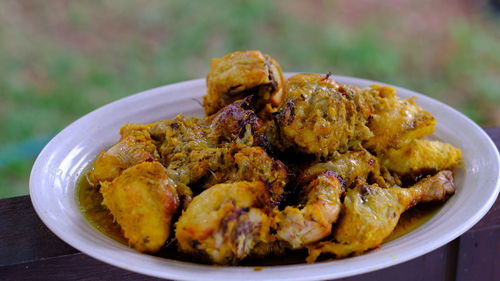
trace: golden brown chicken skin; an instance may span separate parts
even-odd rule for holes
[[[206,81],[207,91],[202,101],[206,117],[187,117],[180,115],[148,124],[125,124],[120,131],[120,141],[99,155],[86,177],[94,188],[88,189],[104,199],[97,203],[107,207],[118,224],[130,246],[141,252],[156,253],[167,243],[193,260],[223,265],[235,265],[244,259],[275,258],[304,249],[309,251],[307,262],[313,262],[322,254],[341,258],[364,253],[381,245],[393,231],[402,213],[418,203],[444,200],[455,191],[451,170],[460,163],[461,151],[449,144],[421,139],[433,132],[437,120],[415,103],[415,98],[399,99],[394,88],[376,85],[361,88],[336,82],[330,74],[298,74],[285,81],[280,67],[274,59],[256,50],[235,52],[212,60]],[[175,227],[175,237],[170,237],[171,227]]]
[[[243,182],[216,185],[204,191],[196,197],[182,214],[176,225],[176,238],[181,251],[217,264],[234,264],[246,257],[257,243],[267,242],[271,219],[267,216],[269,200],[265,184],[261,182]]]
[[[118,224],[120,225],[124,236],[128,241],[130,246],[141,252],[155,253],[162,247],[169,237],[172,218],[180,205],[174,182],[168,178],[165,168],[158,162],[144,162],[127,169],[119,176],[111,182],[103,182],[100,191],[103,197],[103,204],[108,208]]]
[[[245,101],[238,101],[223,108],[216,114],[204,120],[178,116],[168,125],[164,125],[166,136],[160,150],[169,175],[178,185],[194,185],[198,187],[207,188],[219,183],[240,181],[244,180],[251,181],[262,180],[269,186],[272,201],[277,204],[281,201],[285,186],[288,180],[288,171],[281,161],[276,160],[265,151],[266,140],[261,131],[263,124],[253,111],[244,108]]]
[[[224,157],[225,165],[211,166],[211,171],[202,187],[209,188],[214,185],[220,183],[225,183],[243,181],[261,181],[265,183],[269,189],[271,202],[276,205],[282,201],[285,190],[285,186],[288,181],[288,171],[285,165],[280,161],[274,159],[270,156],[260,147],[239,147],[229,152]]]
[[[284,192],[284,188],[288,180],[288,170],[282,162],[271,157],[267,153],[262,147],[256,146],[249,146],[236,142],[232,142],[227,144],[219,144],[214,147],[198,146],[198,144],[191,146],[185,143],[179,145],[185,149],[167,157],[170,161],[167,166],[168,174],[177,184],[186,185],[196,185],[197,187],[208,188],[218,183],[233,182],[245,180],[251,181],[258,180],[264,181],[268,186],[271,193],[271,200],[277,204],[281,201]],[[171,139],[170,141],[177,142]]]
[[[233,102],[244,98],[253,94],[254,99],[254,103],[256,111],[261,111],[267,106],[276,106],[281,98],[284,84],[284,78],[280,67],[276,61],[269,56],[263,54],[259,51],[255,50],[233,52],[221,58],[212,58],[210,71],[206,79],[207,89],[207,93],[203,99],[203,105],[207,115],[213,114],[225,106]]]
[[[320,174],[302,190],[302,208],[290,206],[287,206],[284,210],[279,212],[277,219],[278,223],[277,232],[278,239],[288,242],[292,249],[297,249],[302,248],[306,245],[320,240],[327,236],[331,233],[332,225],[338,218],[342,204],[340,199],[344,192],[344,186],[341,179],[332,171],[327,171]]]
[[[305,153],[326,157],[337,151],[347,151],[351,140],[364,139],[370,136],[370,132],[364,124],[365,120],[363,114],[359,113],[355,97],[357,88],[337,83],[327,75],[311,74],[298,74],[288,79],[285,95],[275,115],[278,121],[281,137],[289,141],[299,150]]]
[[[399,99],[394,88],[383,86],[373,85],[361,90],[359,94],[372,101],[370,103],[372,113],[367,124],[374,136],[364,142],[364,146],[378,155],[383,154],[387,149],[392,148],[396,149],[405,145],[415,139],[422,138],[434,132],[436,120],[432,115],[424,110],[414,102],[414,99]]]
[[[339,221],[334,234],[334,241],[320,242],[309,247],[309,256],[307,260],[309,263],[314,262],[321,253],[334,254],[338,259],[352,254],[357,255],[379,246],[392,232],[396,226],[401,214],[406,210],[420,203],[444,200],[455,192],[455,187],[451,171],[444,170],[431,177],[423,179],[410,188],[393,187],[384,189],[374,185],[361,185],[348,191],[344,200],[344,207],[343,216]]]
[[[207,118],[209,125],[210,132],[208,136],[214,142],[220,144],[236,142],[250,146],[259,146],[269,148],[269,145],[266,138],[264,123],[251,108],[249,97],[242,100],[240,100],[226,106],[213,115]]]
[[[458,165],[461,159],[461,150],[449,144],[438,141],[434,141],[419,139],[417,139],[412,141],[407,145],[399,149],[389,149],[382,158],[383,165],[392,171],[402,176],[413,177],[423,173],[434,173],[441,170],[449,169]]]
[[[243,100],[226,106],[217,113],[208,118],[202,119],[193,117],[189,118],[179,115],[174,119],[161,122],[165,137],[160,149],[163,161],[169,171],[169,175],[177,182],[188,185],[196,183],[202,184],[198,181],[206,181],[206,177],[228,169],[233,165],[234,154],[242,147],[251,146],[267,146],[265,138],[261,132],[262,128],[262,122],[253,111],[246,109],[247,101]],[[222,182],[215,180],[216,184]]]
[[[97,185],[105,181],[111,181],[120,175],[122,171],[139,163],[150,161],[158,161],[160,157],[156,145],[149,132],[151,125],[125,124],[120,131],[121,137],[119,142],[106,151],[101,153],[97,158],[87,176],[89,183]]]
[[[379,184],[379,186],[385,187],[386,183],[380,172],[380,165],[378,159],[368,151],[361,149],[362,150],[350,151],[333,157],[333,160],[325,162],[315,163],[310,166],[301,173],[298,179],[299,185],[308,182],[317,175],[322,172],[330,170],[338,174],[343,180],[347,188],[348,187],[353,187],[359,183],[365,183],[369,181]]]
[[[165,165],[167,165],[176,159],[181,154],[189,153],[190,151],[207,147],[214,147],[215,145],[208,137],[210,130],[208,124],[202,119],[195,117],[186,117],[179,115],[171,120],[164,120],[162,128],[164,130],[163,134],[165,135],[164,140],[159,150]]]
[[[208,125],[204,120],[194,117],[185,117],[180,115],[172,120],[168,120],[164,122],[165,137],[160,149],[163,163],[167,168],[169,176],[177,183],[188,185],[196,182],[209,172],[209,165],[212,158],[216,158],[219,153],[215,143],[208,137],[210,130]]]

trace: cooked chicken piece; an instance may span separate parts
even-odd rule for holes
[[[204,191],[193,199],[191,203],[181,216],[176,225],[176,237],[180,250],[201,258],[207,258],[215,264],[234,264],[247,256],[258,242],[267,242],[271,220],[266,214],[269,203],[268,194],[264,183],[258,182],[238,182],[227,184],[218,184]]]
[[[192,151],[207,148],[216,148],[228,143],[235,142],[250,146],[267,146],[264,134],[263,121],[253,111],[249,109],[249,99],[246,98],[228,105],[223,108],[215,114],[207,118],[187,117],[180,115],[171,120],[163,120],[156,122],[154,126],[149,130],[152,136],[159,140],[159,136],[163,136],[160,152],[167,166],[178,153],[188,153]]]
[[[124,236],[132,247],[139,251],[153,253],[158,251],[164,244],[169,237],[172,217],[176,212],[180,203],[176,190],[174,182],[168,178],[165,168],[158,162],[144,162],[127,169],[119,176],[111,182],[103,182],[100,191],[103,197],[102,204],[106,206],[122,229]]]
[[[130,123],[124,125],[120,130],[121,140],[107,151],[100,154],[87,176],[88,181],[93,185],[97,185],[105,181],[111,181],[120,175],[123,170],[143,162],[158,161],[162,160],[158,152],[157,147],[162,143],[165,138],[165,131],[164,127],[173,123],[171,120],[163,120],[145,125]],[[192,191],[188,186],[179,182],[177,186],[177,191],[183,205],[187,206],[191,200],[192,196]]]
[[[284,153],[288,149],[293,147],[293,143],[282,137],[281,136],[281,131],[279,126],[279,122],[276,120],[279,116],[279,112],[275,112],[272,119],[265,121],[264,126],[264,134],[266,139],[271,146],[273,151],[278,152]]]
[[[306,245],[318,241],[327,236],[331,233],[332,225],[338,218],[342,205],[340,198],[344,193],[344,187],[341,179],[333,171],[327,171],[320,174],[302,190],[303,195],[302,208],[289,206],[279,213],[278,218],[278,228],[277,237],[282,240],[287,241],[293,249],[297,249],[302,248]]]
[[[174,123],[175,123],[177,118],[182,115],[179,115],[172,119],[161,120],[148,124],[144,125],[148,127],[148,131],[151,135],[152,139],[156,141],[158,146],[161,146],[165,140],[167,131],[167,128],[173,126],[175,127]],[[200,125],[204,124],[204,123],[203,119],[194,117],[190,117],[186,118],[189,119],[194,123]]]
[[[207,119],[191,118],[186,118],[180,115],[173,120],[161,122],[165,137],[160,149],[164,162],[169,171],[169,175],[178,183],[182,183],[186,185],[197,183],[207,177],[220,171],[223,173],[234,164],[233,157],[239,147],[258,145],[265,145],[265,139],[259,132],[263,122],[251,111],[243,108],[245,101],[240,101],[225,107],[216,114]],[[219,184],[222,181],[214,181]]]
[[[211,172],[203,186],[205,188],[210,188],[213,184],[222,183],[244,181],[263,181],[268,188],[271,196],[271,202],[276,205],[281,202],[284,192],[284,188],[288,180],[288,172],[286,167],[281,161],[273,159],[260,147],[240,147],[224,157],[226,165],[221,165],[217,166],[213,165],[210,167]]]
[[[308,182],[320,173],[330,170],[338,174],[343,180],[347,188],[348,187],[352,187],[356,185],[356,183],[366,183],[370,179],[385,188],[386,184],[380,173],[380,166],[376,157],[363,149],[358,151],[349,151],[334,157],[334,160],[322,163],[315,163],[304,171],[300,176],[298,180],[298,184],[303,184]]]
[[[262,122],[252,111],[243,108],[246,101],[239,101],[225,107],[216,114],[205,120],[177,116],[175,120],[170,121],[170,125],[163,124],[166,136],[160,150],[170,177],[180,186],[194,185],[207,188],[219,183],[229,182],[262,180],[269,186],[273,203],[278,204],[281,200],[288,177],[287,169],[281,162],[270,157],[263,148],[257,145],[266,146],[266,140],[262,133]]]
[[[121,138],[119,142],[106,151],[100,154],[87,175],[88,182],[95,186],[106,181],[111,181],[120,175],[123,170],[143,162],[158,161],[160,157],[154,142],[150,135],[148,130],[149,126],[147,125],[127,124],[121,128]]]
[[[453,182],[452,172],[445,170],[433,176],[421,180],[412,187],[408,188],[393,187],[389,188],[381,188],[376,185],[362,185],[348,191],[344,200],[344,210],[334,233],[334,241],[321,242],[309,247],[309,255],[307,262],[314,262],[321,253],[334,254],[338,259],[352,254],[357,255],[361,254],[365,251],[379,246],[392,232],[396,226],[401,214],[406,210],[420,203],[434,201],[442,201],[455,192],[455,186]]]
[[[207,93],[203,99],[203,104],[206,114],[210,115],[215,113],[223,107],[233,102],[244,98],[253,94],[253,103],[255,111],[260,111],[268,107],[277,105],[281,98],[284,84],[284,80],[281,69],[277,62],[268,55],[263,55],[260,51],[252,50],[250,51],[240,51],[229,54],[221,58],[214,58],[211,62],[211,68],[206,80],[207,86]]]
[[[434,131],[436,120],[431,114],[425,111],[415,103],[413,98],[400,100],[396,95],[396,90],[392,87],[373,85],[371,87],[365,88],[360,91],[360,95],[364,96],[367,99],[371,99],[372,113],[369,119],[368,125],[374,136],[364,142],[364,146],[378,155],[383,153],[386,149],[402,147],[414,139],[425,137]]]
[[[281,137],[294,144],[300,151],[325,157],[337,151],[345,152],[348,148],[351,141],[365,139],[372,136],[365,125],[366,121],[362,113],[358,113],[358,106],[356,100],[357,88],[336,83],[328,75],[308,74],[298,74],[288,79],[285,95],[275,115],[277,119]]]
[[[385,186],[381,184],[376,181],[375,182],[379,184],[380,187],[384,187],[397,186],[403,186],[403,183],[401,177],[394,173],[391,173],[385,166],[381,166],[380,169],[380,173],[385,182]],[[413,180],[415,180],[422,177],[417,177],[419,178],[413,178]],[[414,181],[411,182],[414,183]]]
[[[205,188],[209,188],[217,183],[234,182],[244,180],[254,181],[259,179],[267,183],[272,196],[272,202],[278,204],[281,200],[284,192],[284,188],[288,180],[288,171],[281,161],[272,158],[260,147],[250,147],[235,143],[231,143],[214,148],[193,149],[190,153],[180,153],[171,158],[171,163],[167,166],[168,174],[177,184],[189,185],[193,184]]]
[[[231,159],[225,160],[227,157],[231,157],[230,151],[230,147],[226,147],[222,148],[212,148],[196,149],[184,154],[176,154],[168,165],[167,168],[169,176],[177,183],[182,183],[186,185],[197,185],[206,181],[205,177],[209,177],[211,173],[228,169],[231,163]]]
[[[169,165],[176,157],[184,157],[193,150],[200,149],[207,147],[215,147],[215,144],[207,137],[210,132],[209,125],[202,119],[195,117],[186,117],[179,115],[171,120],[166,120],[163,122],[161,127],[164,131],[165,138],[160,148],[160,152],[165,165]]]
[[[309,252],[308,262],[314,262],[322,252],[339,258],[359,254],[379,246],[393,231],[402,213],[418,203],[444,200],[455,191],[452,173],[447,170],[460,163],[461,151],[449,144],[421,139],[434,131],[436,120],[414,102],[414,98],[399,99],[394,88],[376,85],[361,89],[335,82],[330,75],[298,74],[285,81],[280,67],[274,59],[255,50],[235,52],[213,60],[206,81],[207,93],[203,98],[203,107],[207,117],[177,117],[148,124],[126,124],[120,129],[121,140],[99,156],[86,176],[97,194],[121,228],[130,246],[142,252],[154,253],[159,251],[169,239],[173,218],[179,217],[175,225],[176,250],[215,264],[235,264],[247,257],[252,259],[272,255],[279,256],[291,250],[307,248]],[[415,182],[427,174],[435,174]],[[193,190],[200,194],[193,198]],[[284,190],[287,185],[294,191]]]
[[[269,145],[265,137],[265,132],[264,123],[249,106],[250,99],[248,97],[233,103],[226,106],[213,115],[207,118],[207,120],[210,124],[210,130],[209,137],[213,141],[219,144],[224,143],[236,142],[251,146],[260,146],[269,149]]]
[[[414,176],[426,172],[434,173],[441,170],[448,169],[459,164],[461,157],[461,150],[447,143],[436,141],[418,139],[412,141],[407,145],[397,150],[395,149],[389,149],[382,158],[382,164],[391,171],[395,172],[400,175]]]
[[[194,117],[184,117],[178,114],[174,119],[161,121],[155,128],[158,132],[155,133],[163,132],[164,137],[160,149],[163,163],[167,168],[169,177],[173,179],[179,186],[186,186],[190,184],[195,183],[210,172],[210,161],[218,162],[218,156],[225,153],[216,148],[216,143],[209,137],[210,131],[209,125],[206,120]]]
[[[151,132],[152,128],[156,126],[156,122],[147,124],[127,123],[120,128],[120,134],[122,138],[127,136],[130,135],[140,133],[146,136],[148,136],[152,138]]]
[[[265,258],[269,259],[270,256],[276,256],[279,260],[279,256],[283,256],[290,247],[288,242],[280,240],[277,240],[276,235],[271,234],[268,238],[268,241],[264,242],[260,242],[255,245],[251,251],[249,256],[253,258]],[[275,229],[275,219],[271,224],[271,233],[274,233]]]

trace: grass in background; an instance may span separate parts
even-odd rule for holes
[[[0,198],[27,194],[29,172],[35,151],[41,147],[46,137],[54,134],[79,117],[104,104],[139,91],[174,82],[206,76],[209,59],[242,49],[260,49],[276,58],[286,71],[332,72],[336,74],[348,75],[383,81],[412,89],[440,99],[465,113],[482,125],[500,125],[500,52],[496,51],[500,45],[499,22],[478,14],[466,15],[455,9],[435,9],[434,15],[407,5],[410,15],[424,15],[440,20],[435,27],[421,26],[418,17],[414,22],[407,15],[392,9],[390,4],[365,13],[349,1],[321,2],[281,1],[109,1],[101,2],[29,1],[8,1],[0,3],[0,137]],[[460,5],[455,2],[445,1],[449,5]]]

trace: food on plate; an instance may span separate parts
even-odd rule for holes
[[[305,153],[326,157],[337,151],[342,152],[347,151],[349,147],[353,146],[355,141],[366,139],[372,135],[366,126],[366,120],[357,104],[360,99],[357,98],[358,92],[356,87],[343,85],[336,82],[327,75],[311,74],[297,74],[287,80],[285,94],[275,114],[281,136],[293,144],[294,148]]]
[[[176,237],[180,250],[197,255],[205,256],[211,261],[218,264],[234,264],[248,255],[257,242],[267,242],[271,221],[268,215],[269,211],[269,196],[264,183],[260,181],[249,182],[243,181],[233,183],[219,184],[215,185],[196,196],[176,224]]]
[[[461,159],[461,151],[449,144],[438,141],[433,141],[422,139],[414,139],[407,145],[399,149],[389,149],[382,158],[383,165],[395,173],[402,175],[418,175],[425,171],[430,171],[435,172],[453,167]]]
[[[345,257],[351,254],[360,254],[379,245],[389,236],[396,226],[401,214],[406,210],[422,202],[441,201],[456,191],[451,171],[445,170],[433,176],[421,180],[411,187],[407,188],[394,187],[382,188],[376,185],[360,185],[348,191],[344,200],[344,214],[338,223],[332,241],[325,241],[309,247],[309,253],[308,262],[313,262],[322,253],[334,254],[339,258]]]
[[[436,121],[434,117],[416,104],[413,98],[402,100],[398,98],[394,88],[384,86],[372,85],[371,87],[365,88],[360,91],[360,95],[364,96],[370,108],[371,113],[367,125],[374,136],[364,141],[364,147],[379,154],[390,148],[398,148],[410,142],[415,139],[422,138],[429,135],[434,131]]]
[[[286,206],[284,210],[279,212],[277,218],[277,238],[289,243],[292,249],[297,249],[302,248],[306,245],[320,240],[327,236],[331,233],[332,226],[339,216],[342,204],[340,198],[344,195],[345,189],[342,179],[336,174],[330,170],[320,174],[300,191],[302,193],[298,205],[303,207],[299,208],[295,206]]]
[[[325,162],[316,162],[302,172],[297,182],[306,182],[319,173],[327,171],[335,171],[342,179],[346,187],[350,187],[367,182],[369,178],[383,187],[387,186],[386,181],[381,174],[381,168],[379,164],[379,160],[373,155],[365,149],[359,150],[352,150],[334,157],[330,160]]]
[[[155,144],[148,130],[149,126],[136,125],[134,129],[131,129],[131,126],[123,126],[120,132],[121,136],[119,142],[106,151],[101,153],[98,157],[93,166],[92,171],[88,173],[88,179],[91,184],[96,185],[102,182],[111,181],[120,175],[123,170],[143,162],[157,160],[160,158]]]
[[[277,61],[259,51],[240,51],[213,60],[207,79],[207,92],[203,99],[206,117],[188,117],[181,114],[171,119],[159,120],[149,124],[125,124],[120,131],[120,140],[98,156],[87,175],[89,190],[84,201],[104,206],[129,245],[139,251],[172,257],[172,250],[186,259],[222,265],[242,264],[252,259],[281,259],[291,253],[309,253],[301,261],[313,262],[326,258],[343,258],[360,254],[378,247],[393,233],[403,212],[421,203],[444,201],[456,191],[452,170],[461,163],[461,151],[450,144],[435,140],[422,139],[434,131],[436,120],[412,99],[400,99],[392,87],[374,85],[363,88],[339,83],[329,74],[297,74],[285,81]]]
[[[139,251],[146,252],[156,252],[163,246],[169,236],[173,216],[176,212],[179,206],[179,198],[175,188],[174,182],[167,176],[166,170],[159,162],[144,162],[125,170],[121,175],[116,178],[111,182],[106,181],[101,183],[100,191],[103,197],[102,204],[106,206],[123,230],[123,234],[131,246]]]
[[[217,113],[208,118],[202,119],[193,117],[189,118],[178,116],[174,119],[159,121],[163,124],[165,136],[159,150],[169,175],[179,185],[203,188],[208,188],[216,184],[248,180],[262,180],[267,183],[273,204],[280,204],[288,177],[288,171],[282,162],[270,156],[265,149],[268,145],[262,133],[262,122],[253,111],[243,108],[244,101],[238,101],[223,108]]]
[[[265,110],[269,110],[279,102],[283,93],[284,79],[281,68],[273,58],[256,50],[249,51],[240,51],[229,54],[221,58],[214,58],[211,62],[211,68],[206,80],[207,92],[203,99],[203,104],[206,114],[210,115],[215,113],[223,107],[235,101],[251,96],[254,109],[258,112]]]

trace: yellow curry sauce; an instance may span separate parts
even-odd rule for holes
[[[89,184],[86,178],[87,169],[79,179],[77,183],[77,198],[79,205],[81,211],[87,221],[101,232],[111,238],[123,244],[127,245],[127,241],[122,235],[120,226],[114,221],[113,217],[107,208],[101,204],[103,198],[100,192]]]
[[[89,223],[105,235],[127,246],[127,240],[123,237],[120,226],[114,221],[113,217],[107,208],[101,204],[103,198],[99,191],[88,183],[85,175],[86,170],[77,182],[77,198],[82,213]],[[385,239],[385,243],[394,240],[410,232],[426,222],[438,211],[442,204],[425,204],[413,208],[402,214],[397,226],[391,235]],[[280,265],[304,263],[306,254],[305,250],[287,253],[286,258],[267,257],[263,259],[255,259],[245,260],[240,263],[242,265],[254,266],[275,265]],[[167,249],[161,251],[156,255],[172,259],[192,261],[189,257],[179,253],[172,247],[167,247]]]

